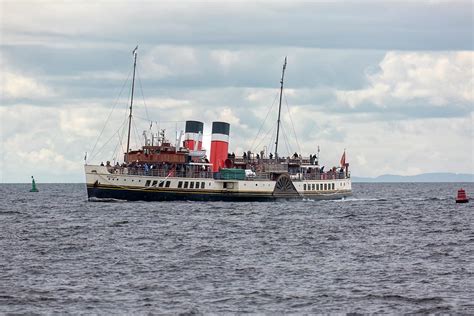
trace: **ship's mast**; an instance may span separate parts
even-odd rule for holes
[[[280,83],[281,83],[280,92],[279,103],[279,107],[277,125],[277,130],[275,146],[275,159],[278,160],[278,142],[279,138],[280,120],[281,112],[282,96],[283,90],[284,76],[287,63],[287,57],[285,57],[285,59],[282,70],[282,75]]]
[[[131,127],[132,117],[133,99],[134,93],[134,88],[135,76],[136,66],[137,54],[138,46],[133,50],[132,54],[134,55],[134,65],[133,74],[132,85],[131,96],[130,107],[129,116],[128,133],[127,140],[126,157],[126,161],[124,162],[128,163],[129,162],[130,140]]]

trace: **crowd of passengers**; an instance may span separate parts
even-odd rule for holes
[[[259,161],[262,159],[266,159],[264,150],[259,153],[253,153],[250,151],[248,151],[243,153],[242,158],[245,161],[251,161],[252,159],[252,155],[254,155],[254,158]],[[298,160],[302,163],[303,159],[302,155],[295,152],[292,156],[284,157],[279,157],[279,160],[283,161]],[[312,165],[317,165],[318,163],[317,155],[315,153],[314,155],[310,154],[309,158],[311,166]],[[232,160],[235,160],[236,156],[234,152],[228,154],[228,158]],[[268,159],[273,160],[274,156],[272,152],[268,155]]]
[[[121,173],[126,169],[128,174],[133,174],[156,175],[164,174],[168,176],[175,176],[179,175],[184,176],[192,176],[196,173],[199,173],[201,177],[206,173],[210,172],[210,167],[206,166],[200,166],[196,168],[193,168],[184,164],[179,164],[163,162],[155,163],[141,163],[136,161],[129,163],[124,163],[120,164],[117,162],[113,167],[110,162],[111,161],[107,161],[105,165],[108,169],[109,172],[114,173],[118,172]],[[103,161],[100,166],[104,166]]]
[[[118,161],[114,166],[108,160],[105,165],[101,162],[101,166],[106,166],[110,173],[123,173],[126,168],[126,172],[130,174],[157,175],[189,177],[208,177],[211,172],[211,168],[205,165],[199,166],[191,166],[183,164],[165,163],[167,162],[155,163],[141,163],[137,161],[119,164]],[[324,170],[325,166],[320,167],[314,162],[315,156],[310,155],[310,161],[314,168],[306,168],[302,174],[300,168],[294,167],[288,170],[290,174],[300,174],[302,177],[312,179],[321,179],[319,178],[329,179],[344,178],[345,174],[344,169],[334,167],[327,171]],[[257,166],[249,164],[248,169],[255,173],[261,171],[258,164]],[[229,154],[230,159],[235,158],[235,154]],[[296,160],[298,156],[296,152],[293,157]],[[258,153],[256,159],[260,159]],[[249,156],[243,155],[244,159]]]

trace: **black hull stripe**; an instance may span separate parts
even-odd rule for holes
[[[351,195],[350,192],[327,194],[310,195],[306,194],[302,196],[288,195],[289,196],[282,195],[274,196],[265,192],[266,195],[249,193],[219,192],[215,193],[203,192],[184,192],[168,191],[130,190],[117,188],[113,189],[98,187],[88,187],[87,190],[89,199],[93,200],[98,199],[112,199],[134,201],[174,201],[178,200],[193,201],[269,201],[295,199],[299,200],[304,199],[340,199]]]

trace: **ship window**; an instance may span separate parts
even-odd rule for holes
[[[223,188],[226,189],[234,189],[234,184],[230,182],[224,182],[223,184]]]
[[[188,188],[188,183],[186,180],[184,183],[184,188]]]
[[[166,181],[166,183],[165,187],[168,188],[170,187],[170,181]]]
[[[305,183],[303,187],[304,189],[305,191],[306,189],[306,185]]]
[[[201,182],[201,189],[204,189],[205,187],[205,182]]]
[[[145,186],[149,186],[151,182],[151,180],[147,180],[145,184]]]
[[[315,184],[312,184],[312,190],[315,190]]]
[[[152,186],[155,186],[156,187],[157,182],[155,179],[152,184]]]
[[[335,184],[333,182],[332,184],[332,190],[336,189],[335,188]]]
[[[194,182],[190,182],[190,188],[193,189],[194,187]]]
[[[324,186],[324,190],[327,190],[327,184],[325,182]]]
[[[182,188],[182,186],[183,182],[181,181],[179,181],[178,184],[178,188]]]
[[[164,180],[161,180],[159,183],[159,187],[163,187],[164,183]]]

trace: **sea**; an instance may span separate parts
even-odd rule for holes
[[[334,201],[261,202],[257,203],[191,202],[88,202],[84,184],[39,184],[39,193],[29,193],[30,184],[0,184],[0,314],[159,314],[168,315],[217,314],[303,314],[431,313],[474,314],[474,200],[466,204],[455,204],[455,195],[462,186],[470,196],[474,196],[474,183],[353,183],[353,197]]]

